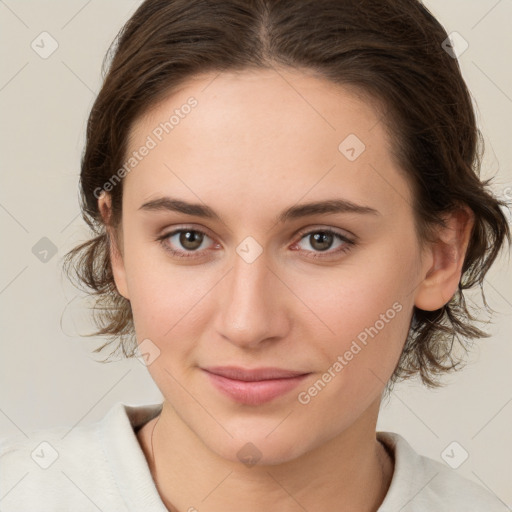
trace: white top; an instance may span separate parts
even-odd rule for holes
[[[28,439],[22,433],[0,440],[0,509],[4,512],[82,512],[143,512],[167,512],[154,483],[146,460],[134,431],[161,412],[162,403],[135,407],[118,402],[103,419],[93,424],[74,427],[58,427],[31,432]],[[378,512],[504,512],[509,509],[496,497],[475,483],[459,475],[452,469],[432,459],[419,455],[400,434],[379,431],[376,436],[394,452],[395,468],[390,488]],[[201,505],[191,504],[201,511]]]

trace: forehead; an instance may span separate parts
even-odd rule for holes
[[[294,202],[306,195],[309,201],[337,193],[351,200],[367,204],[372,197],[373,205],[390,214],[410,207],[411,201],[409,187],[392,158],[389,138],[376,102],[354,90],[299,71],[256,70],[252,71],[213,73],[196,76],[133,123],[129,141],[128,155],[145,145],[152,147],[126,177],[125,187],[128,200],[140,202],[164,192],[174,196],[176,187],[192,200],[204,195],[217,200],[231,196],[257,202],[263,197],[274,197],[274,204]]]

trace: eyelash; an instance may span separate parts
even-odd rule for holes
[[[318,233],[328,234],[332,235],[339,240],[346,244],[333,251],[307,251],[299,250],[299,252],[313,253],[306,257],[315,259],[322,258],[326,259],[334,255],[348,252],[356,245],[355,241],[349,239],[343,235],[329,228],[298,232],[299,239],[297,243],[308,236]],[[173,249],[166,243],[168,239],[176,234],[189,231],[190,232],[198,233],[210,238],[208,234],[199,229],[183,227],[157,237],[156,240],[161,244],[165,251],[180,259],[197,258],[201,251],[187,251],[178,251]]]

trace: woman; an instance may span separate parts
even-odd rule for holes
[[[471,100],[445,30],[420,2],[408,0],[214,0],[145,0],[120,33],[105,80],[90,114],[81,174],[82,214],[96,235],[70,253],[66,268],[98,296],[98,331],[118,353],[141,358],[164,396],[164,403],[140,408],[118,404],[98,425],[40,432],[40,444],[8,440],[2,445],[1,472],[12,482],[35,462],[45,469],[24,481],[13,510],[43,510],[266,511],[325,510],[376,511],[504,511],[496,496],[433,460],[421,456],[397,433],[376,431],[380,402],[396,381],[418,375],[430,388],[439,385],[439,376],[460,366],[452,348],[454,339],[483,337],[465,306],[463,291],[481,282],[510,234],[500,203],[479,179],[478,133]]]

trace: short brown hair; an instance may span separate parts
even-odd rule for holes
[[[468,340],[490,336],[473,325],[475,319],[466,306],[463,290],[479,285],[485,302],[483,281],[506,239],[511,242],[509,225],[500,207],[508,205],[494,196],[488,188],[491,179],[482,182],[479,178],[484,141],[477,127],[471,99],[457,60],[442,47],[449,34],[420,1],[410,0],[145,0],[124,26],[107,54],[104,64],[104,81],[88,119],[86,147],[82,158],[80,186],[82,216],[94,233],[93,238],[71,250],[65,257],[64,269],[97,299],[94,317],[98,335],[107,336],[109,340],[94,352],[112,344],[127,357],[133,356],[137,346],[130,303],[118,293],[113,277],[109,253],[110,239],[98,208],[98,194],[124,161],[129,131],[135,120],[191,77],[210,71],[266,69],[278,66],[311,71],[337,84],[352,87],[383,105],[396,160],[414,191],[414,210],[418,239],[422,244],[430,240],[435,226],[443,225],[441,216],[465,204],[475,213],[475,220],[457,292],[449,302],[436,312],[415,309],[401,358],[388,384],[419,374],[426,386],[439,387],[437,376],[460,367],[463,358],[454,358],[453,343],[456,338],[465,351]],[[120,226],[123,182],[112,189],[112,227]]]

